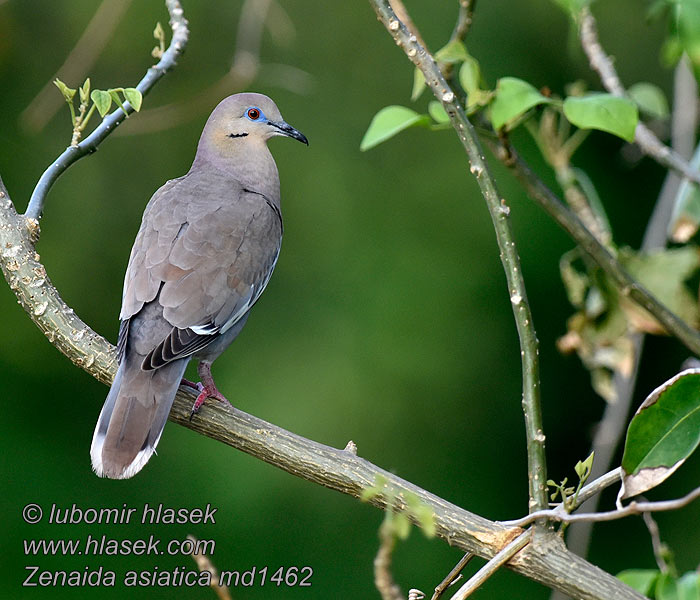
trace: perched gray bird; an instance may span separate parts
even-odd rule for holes
[[[278,171],[266,142],[271,136],[287,136],[308,144],[306,137],[283,120],[275,103],[263,94],[246,93],[229,96],[214,109],[203,130],[192,167],[186,175],[166,183],[153,196],[145,210],[125,275],[118,344],[119,368],[97,422],[91,446],[92,467],[100,477],[128,478],[140,471],[152,455],[161,436],[177,390],[181,382],[201,391],[191,411],[195,413],[208,396],[227,401],[217,389],[211,374],[211,364],[240,333],[252,308],[268,283],[278,257],[283,232]],[[201,383],[194,384],[182,379],[190,358],[198,358]]]

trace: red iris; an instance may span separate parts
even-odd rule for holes
[[[258,120],[260,117],[260,112],[258,109],[254,108],[250,108],[247,112],[247,116],[252,120]]]

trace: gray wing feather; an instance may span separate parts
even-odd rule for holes
[[[230,328],[247,313],[260,296],[268,282],[279,255],[282,231],[280,215],[264,197],[246,190],[235,180],[213,181],[189,176],[169,182],[154,195],[144,214],[142,225],[133,248],[127,271],[120,319],[126,321],[139,312],[146,303],[156,300],[163,308],[163,318],[173,327],[167,337],[151,341],[154,346],[143,361],[143,368],[153,369],[198,351]],[[211,185],[217,186],[217,194],[207,192]],[[221,187],[225,182],[227,193],[221,194]]]

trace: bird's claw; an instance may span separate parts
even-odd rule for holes
[[[187,380],[189,379],[182,378],[180,384],[195,390],[201,391],[200,387],[198,387],[202,384],[197,382],[197,383]]]
[[[200,392],[192,406],[189,419],[191,421],[194,415],[199,412],[199,410],[207,398],[213,398],[226,403],[231,404],[229,400],[217,389],[215,385],[207,386],[203,385],[200,381],[192,386]]]

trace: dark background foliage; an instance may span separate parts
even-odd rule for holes
[[[307,437],[339,448],[354,439],[362,456],[467,509],[493,519],[515,518],[527,512],[526,458],[520,399],[519,351],[508,295],[488,214],[453,133],[412,130],[364,154],[358,145],[373,114],[387,104],[409,104],[412,68],[364,3],[284,3],[297,34],[286,47],[264,35],[260,61],[292,65],[309,73],[314,84],[298,94],[278,85],[269,67],[249,88],[272,95],[287,120],[309,136],[310,148],[282,139],[270,143],[280,169],[286,232],[277,271],[243,334],[213,368],[219,386],[237,407]],[[25,557],[21,539],[95,536],[183,538],[188,533],[217,542],[212,561],[222,569],[311,565],[313,587],[234,589],[234,597],[374,597],[372,566],[382,514],[364,504],[293,477],[246,455],[169,424],[154,458],[141,474],[129,481],[101,481],[91,472],[88,451],[95,422],[107,390],[59,354],[21,311],[5,285],[0,288],[0,396],[4,401],[2,424],[2,597],[76,598],[87,594],[81,589],[22,589],[26,564],[52,570],[103,566],[118,571],[195,566],[189,557]],[[96,330],[115,342],[123,272],[144,205],[161,183],[187,172],[206,116],[220,98],[212,98],[204,110],[191,109],[186,123],[150,134],[139,134],[138,115],[59,180],[49,196],[38,249],[62,297]],[[69,116],[66,107],[37,135],[20,128],[19,114],[55,72],[84,29],[98,3],[87,0],[12,0],[0,4],[0,171],[16,205],[22,211],[41,172],[70,140]],[[525,196],[506,172],[495,166],[499,186],[510,204],[541,348],[543,400],[550,478],[573,477],[573,464],[587,454],[593,428],[603,408],[577,358],[560,356],[553,346],[571,312],[558,273],[558,259],[573,243]],[[514,1],[480,2],[468,44],[492,87],[499,76],[514,75],[562,93],[565,83],[581,78],[599,90],[563,13],[550,0]],[[593,177],[609,211],[618,243],[637,246],[665,172],[647,159],[632,166],[621,160],[621,141],[594,133],[575,159]],[[190,44],[178,67],[145,99],[144,109],[187,100],[228,71],[242,1],[184,2],[191,27]],[[653,81],[670,93],[672,75],[658,60],[664,25],[645,22],[643,2],[623,0],[595,5],[603,39],[625,82]],[[118,507],[160,503],[173,507],[217,506],[216,525],[26,525],[20,511],[30,501],[43,506]],[[161,1],[134,2],[90,74],[94,87],[133,86],[150,64],[153,24],[168,19]],[[610,571],[654,565],[649,539],[640,518],[596,527],[590,559]],[[431,590],[460,557],[460,552],[416,532],[396,550],[395,577],[405,586]],[[700,558],[700,538],[688,532],[700,514],[697,504],[659,519],[663,536],[677,552],[680,571],[694,568]],[[686,353],[672,340],[656,339],[647,346],[636,405],[647,392],[673,374]],[[408,5],[430,48],[442,47],[452,29],[458,3],[414,2]],[[545,598],[549,591],[504,570],[479,592],[482,597]],[[698,484],[698,460],[689,462],[657,495],[677,496]],[[214,598],[210,589],[146,589],[136,594],[145,598]],[[514,138],[549,182],[551,178],[523,134]],[[103,598],[124,597],[123,587],[93,592]]]

